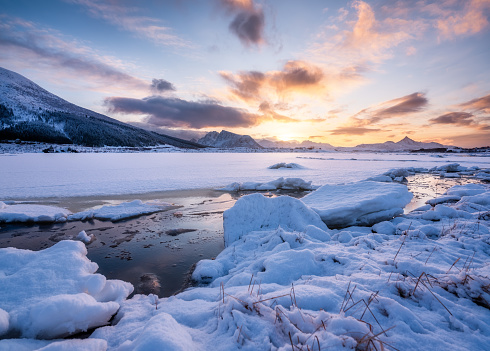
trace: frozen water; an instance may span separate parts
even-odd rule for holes
[[[0,155],[0,200],[52,197],[64,197],[144,193],[158,191],[203,188],[219,188],[235,182],[254,182],[267,183],[280,177],[289,178],[302,178],[316,185],[336,184],[363,180],[397,167],[413,166],[419,168],[431,168],[457,162],[464,167],[478,166],[482,168],[490,168],[490,159],[483,157],[464,157],[457,155],[452,155],[440,160],[426,155],[399,154],[345,153],[153,153],[133,153],[129,154],[115,153],[79,153],[77,154],[34,154]],[[285,163],[300,163],[305,169],[267,169],[279,160]]]
[[[390,219],[397,215],[403,213],[403,207],[409,203],[413,195],[409,193],[407,187],[401,184],[368,181],[354,183],[341,185],[324,185],[312,193],[302,198],[303,202],[317,212],[321,218],[328,226],[333,228],[344,227],[355,225],[370,225],[383,220]]]
[[[66,221],[71,212],[65,209],[53,206],[30,204],[23,204],[5,205],[2,201],[0,204],[0,223],[5,222],[5,223],[20,222],[62,222]]]

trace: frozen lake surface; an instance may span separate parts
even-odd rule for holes
[[[490,158],[455,154],[442,157],[434,157],[430,155],[374,153],[131,153],[125,154],[81,153],[79,154],[34,154],[0,155],[0,200],[22,200],[36,198],[50,198],[92,196],[125,195],[174,190],[219,188],[234,182],[245,182],[249,181],[268,182],[281,177],[295,177],[310,181],[315,185],[336,184],[362,180],[379,174],[393,168],[406,167],[422,167],[429,168],[455,162],[465,166],[490,167]],[[267,169],[278,162],[297,163],[305,168],[299,169]]]

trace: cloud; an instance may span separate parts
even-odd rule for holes
[[[471,127],[477,129],[482,130],[486,130],[490,129],[490,125],[481,122],[485,121],[489,121],[489,118],[482,118],[478,119],[475,115],[465,112],[451,112],[445,114],[429,120],[432,124],[439,124],[454,125]]]
[[[463,2],[464,6],[463,8],[444,8],[439,11],[443,16],[436,21],[436,26],[440,34],[443,39],[454,39],[455,37],[472,35],[480,32],[489,26],[488,16],[490,5],[490,1],[486,0],[472,0]]]
[[[125,85],[129,88],[146,89],[148,83],[126,73],[118,67],[122,64],[115,59],[99,55],[93,50],[74,41],[64,40],[61,34],[49,28],[41,28],[35,23],[13,18],[8,20],[3,20],[0,24],[0,45],[2,49],[0,53],[0,59],[11,61],[18,66],[29,61],[31,66],[47,65],[51,67],[53,72],[57,72],[61,69],[66,69],[76,72],[78,76],[99,80],[106,86],[112,84]]]
[[[193,46],[190,42],[174,34],[171,28],[163,26],[159,19],[142,16],[138,16],[134,13],[138,10],[133,7],[125,7],[118,2],[110,1],[80,0],[64,0],[67,2],[83,6],[87,9],[89,14],[95,18],[100,18],[119,28],[130,32],[134,34],[138,37],[147,39],[158,45],[168,46],[180,48],[189,48]]]
[[[416,92],[411,94],[398,98],[384,102],[373,107],[370,107],[362,110],[350,117],[349,123],[354,126],[361,126],[374,124],[386,119],[404,116],[410,114],[419,112],[425,109],[428,104],[428,100],[424,93]]]
[[[383,118],[399,116],[408,114],[418,112],[422,110],[428,105],[428,101],[424,93],[416,92],[409,95],[399,98],[388,101],[382,105],[389,105],[389,107],[383,108],[377,110],[373,113],[374,117],[379,118]]]
[[[467,102],[463,103],[459,105],[458,106],[464,109],[470,110],[474,112],[481,112],[489,114],[490,112],[490,94],[479,98],[476,98]]]
[[[235,16],[229,26],[230,31],[237,36],[243,45],[247,47],[260,45],[265,43],[264,35],[265,21],[264,13],[262,7],[256,6],[252,0],[220,0],[221,4],[226,11]]]
[[[173,84],[163,79],[153,79],[152,82],[151,86],[151,90],[158,92],[175,91],[176,89]]]
[[[329,131],[331,135],[363,135],[367,133],[369,133],[381,131],[381,129],[374,128],[358,127],[351,127],[347,126],[345,127],[339,127],[335,129]]]
[[[247,112],[236,108],[223,106],[213,101],[199,102],[188,101],[176,98],[169,98],[158,96],[152,96],[146,98],[140,99],[117,97],[106,98],[105,102],[110,112],[128,114],[141,114],[148,115],[146,122],[152,125],[170,127],[182,127],[199,129],[209,127],[250,127],[259,123],[259,116]]]
[[[252,101],[261,102],[265,95],[272,93],[278,96],[284,96],[293,93],[320,94],[325,94],[326,88],[326,78],[325,74],[321,68],[305,61],[297,60],[291,60],[286,63],[281,71],[269,71],[264,73],[256,71],[247,71],[234,74],[227,72],[220,72],[221,77],[230,85],[231,92],[240,99],[250,102]],[[345,72],[338,73],[348,78],[349,74]]]
[[[136,127],[151,131],[158,133],[167,135],[186,140],[190,140],[194,139],[196,140],[204,136],[207,133],[204,131],[200,131],[189,129],[176,129],[172,128],[160,127],[146,123],[142,122],[127,122]]]
[[[263,113],[263,119],[269,119],[284,123],[299,122],[299,120],[280,114],[276,112],[270,104],[270,103],[265,101],[261,103],[259,107],[259,111]]]
[[[475,123],[474,119],[472,114],[465,112],[452,112],[430,119],[429,121],[434,124],[451,124],[465,126],[474,125]]]

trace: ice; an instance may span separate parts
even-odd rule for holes
[[[313,225],[325,231],[329,231],[327,227],[316,213],[310,209],[301,201],[287,196],[283,196],[275,198],[267,198],[260,194],[251,194],[240,198],[232,208],[225,211],[223,215],[224,236],[225,246],[229,245],[240,238],[245,234],[255,231],[275,229],[279,227],[291,230],[303,231],[308,225]]]
[[[291,169],[303,169],[304,167],[296,163],[290,163],[280,162],[282,163],[277,163],[268,167],[268,169],[284,169],[282,168]]]
[[[456,202],[460,200],[461,198],[461,196],[457,195],[444,195],[446,196],[442,196],[432,199],[426,201],[427,204],[434,206],[438,204],[446,203],[451,202]]]
[[[85,231],[81,231],[77,236],[77,239],[86,244],[88,244],[92,242],[95,238],[94,234],[87,235]]]
[[[385,183],[369,181],[341,185],[324,185],[312,193],[302,198],[303,202],[317,212],[325,223],[331,228],[345,227],[355,225],[361,225],[370,226],[380,221],[390,219],[403,212],[403,207],[409,203],[413,196],[407,189],[405,185],[394,183]]]
[[[76,213],[67,217],[69,221],[94,219],[116,221],[154,213],[167,210],[173,206],[172,204],[153,200],[155,201],[144,202],[140,200],[135,200],[130,202],[122,203],[118,205],[107,205],[100,208]]]
[[[473,184],[469,183],[471,184],[460,185],[456,185],[447,190],[446,194],[449,195],[460,196],[458,197],[476,195],[486,192],[488,188],[483,185],[479,184]]]
[[[71,216],[71,212],[65,209],[53,206],[30,204],[21,204],[7,205],[0,201],[0,223],[25,222],[65,222],[70,214]]]
[[[86,258],[87,251],[84,244],[74,241],[62,241],[49,248],[37,252],[12,248],[0,249],[0,297],[0,308],[9,313],[9,331],[19,332],[24,337],[54,338],[71,334],[105,324],[117,311],[120,303],[132,292],[133,288],[131,284],[120,281],[106,280],[105,276],[95,273],[99,266]]]
[[[436,159],[427,155],[381,153],[309,153],[299,152],[277,153],[224,153],[180,152],[178,153],[98,153],[18,154],[14,155],[0,154],[0,201],[15,199],[56,197],[97,196],[146,193],[158,191],[192,189],[200,188],[211,189],[218,188],[234,182],[255,182],[266,183],[279,176],[306,179],[316,185],[335,184],[359,181],[387,172],[395,167],[405,167],[409,172],[443,166],[448,163],[457,163],[469,169],[473,166],[489,167],[489,157],[452,154],[443,159]],[[304,169],[267,169],[271,165],[281,163],[299,163],[299,159]],[[481,172],[482,176],[490,177],[490,173]],[[415,167],[406,167],[408,161]]]
[[[266,183],[254,182],[249,182],[241,183],[235,182],[230,184],[225,187],[217,189],[223,191],[235,192],[242,191],[272,191],[281,189],[282,190],[297,190],[306,191],[315,189],[316,187],[312,186],[311,181],[305,181],[300,178],[284,178],[282,177],[275,180]]]

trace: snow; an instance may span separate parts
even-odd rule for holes
[[[312,225],[317,227],[325,231],[329,231],[327,227],[316,213],[310,209],[300,200],[285,196],[274,198],[267,198],[260,194],[252,194],[240,198],[233,207],[225,211],[223,215],[223,222],[225,246],[229,245],[240,238],[246,233],[266,228],[273,229],[280,227],[292,230],[304,231],[307,226]]]
[[[0,155],[0,201],[11,200],[24,200],[31,198],[94,196],[104,196],[122,194],[135,194],[171,190],[196,189],[214,189],[236,182],[242,183],[253,182],[267,183],[279,177],[306,179],[316,185],[335,184],[360,181],[380,174],[396,167],[406,167],[408,162],[415,169],[422,168],[427,169],[456,162],[469,169],[473,166],[484,168],[490,168],[490,158],[479,156],[462,156],[455,154],[439,160],[426,155],[400,154],[347,153],[228,153],[179,152],[181,153],[120,153],[32,154]],[[301,163],[304,169],[267,169],[279,161],[286,163]]]
[[[31,222],[55,222],[76,221],[83,221],[91,219],[108,220],[115,222],[126,219],[168,210],[174,207],[172,204],[158,200],[153,200],[144,202],[141,200],[133,200],[135,201],[121,203],[116,205],[106,205],[95,209],[91,209],[73,214],[69,210],[62,208],[53,206],[29,204],[16,204],[8,205],[0,201],[0,223]],[[78,239],[86,243],[90,242],[91,239],[87,239],[88,237],[79,234]]]
[[[300,200],[285,196],[270,198],[257,194],[243,196],[224,215],[225,248],[215,259],[199,261],[192,275],[195,286],[168,298],[159,299],[154,295],[137,295],[127,300],[133,286],[120,281],[109,280],[96,273],[97,265],[87,259],[86,245],[77,241],[63,241],[50,248],[36,252],[11,248],[0,249],[0,332],[31,339],[0,339],[1,350],[151,350],[158,349],[181,350],[325,350],[383,349],[414,350],[486,350],[490,344],[490,250],[490,185],[456,185],[424,207],[391,219],[412,198],[405,185],[386,180],[410,176],[416,169],[393,170],[387,169],[362,170],[355,176],[343,174],[351,183],[323,186]],[[58,338],[93,326],[97,328],[87,340],[33,340],[34,337]],[[451,166],[436,172],[447,173],[449,169],[472,174],[488,172],[469,168],[468,164],[463,167]],[[269,183],[272,173],[266,173],[264,182],[252,172],[243,177],[253,183]],[[387,171],[382,181],[361,181]],[[104,326],[113,313],[117,313],[110,325]],[[327,165],[330,160],[310,160]],[[292,170],[298,175],[305,170]]]
[[[172,204],[156,200],[145,202],[141,200],[134,200],[134,201],[122,203],[117,205],[108,205],[95,209],[79,212],[68,216],[68,220],[70,221],[94,219],[116,221],[122,220],[139,216],[150,214],[167,210],[173,206]]]
[[[264,191],[287,190],[299,190],[303,191],[308,190],[312,190],[316,188],[315,186],[312,186],[311,181],[306,181],[300,178],[284,178],[282,177],[275,180],[266,183],[254,182],[247,182],[243,183],[235,182],[217,190],[232,192],[245,191]]]
[[[12,248],[0,249],[0,297],[0,308],[9,314],[9,332],[19,332],[23,337],[34,338],[53,338],[65,336],[80,331],[106,324],[119,308],[119,304],[133,291],[132,285],[123,281],[113,280],[108,280],[102,275],[96,273],[98,266],[86,258],[87,251],[83,243],[72,241],[62,241],[49,248],[37,252]]]
[[[0,223],[5,222],[5,223],[20,222],[65,222],[70,214],[71,216],[71,212],[65,209],[53,206],[30,204],[21,204],[7,205],[1,201],[0,206]]]
[[[345,227],[355,225],[371,225],[378,222],[395,217],[403,212],[403,207],[407,205],[411,200],[413,196],[408,190],[406,186],[401,184],[369,181],[362,181],[362,182],[340,185],[325,185],[302,198],[302,201],[318,213],[323,221],[331,228]]]
[[[258,220],[243,232],[249,231],[232,242],[213,260],[202,260],[193,275],[199,286],[158,302],[151,296],[139,296],[123,303],[117,318],[117,325],[99,328],[92,337],[108,340],[109,350],[136,346],[136,340],[151,343],[148,348],[174,342],[176,334],[181,338],[180,348],[224,350],[236,349],[253,350],[291,350],[291,342],[298,348],[343,350],[366,349],[370,339],[377,349],[390,349],[390,345],[399,350],[444,349],[458,350],[487,349],[490,341],[489,251],[490,233],[488,220],[478,220],[474,211],[456,220],[444,216],[437,222],[403,216],[368,227],[350,227],[340,230],[323,231],[327,235],[309,235],[323,230],[306,224],[293,229],[282,223],[268,225],[269,205],[282,198],[266,198],[256,194],[245,197],[235,205],[239,210],[227,219],[231,228],[246,228],[243,218],[252,207],[254,216],[264,216],[265,226]],[[283,200],[292,213],[305,208],[299,200]],[[456,203],[447,206],[441,213],[448,213],[458,207]],[[175,335],[167,335],[167,324],[175,330]],[[285,220],[288,215],[274,215]],[[193,345],[184,344],[192,339]]]
[[[277,163],[268,167],[268,169],[280,169],[284,168],[291,169],[300,169],[304,168],[300,165],[296,163],[290,163],[280,162],[282,163]]]

